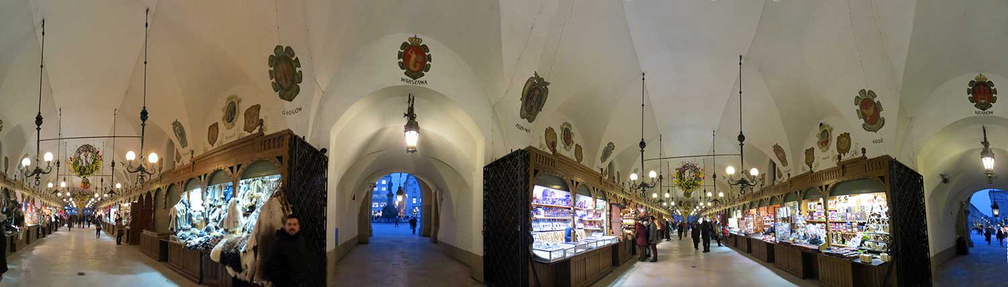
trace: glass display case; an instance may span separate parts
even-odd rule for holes
[[[586,186],[580,186],[576,195],[576,202],[574,207],[575,213],[575,227],[577,236],[572,240],[578,241],[591,236],[601,236],[605,234],[606,217],[605,202],[602,201],[602,208],[598,208],[594,198]]]
[[[536,257],[536,260],[550,263],[564,259],[575,254],[574,250],[575,246],[571,244],[553,244],[542,242],[535,242],[533,245],[533,253]]]
[[[888,212],[888,207],[885,194],[881,192],[867,193],[833,196],[829,198],[828,222],[829,226],[829,237],[830,245],[834,247],[851,248],[875,254],[888,253],[891,240]]]
[[[799,212],[799,203],[796,201],[788,201],[783,204],[783,206],[778,209],[776,213],[776,220],[775,225],[776,237],[778,242],[790,242],[792,231],[795,227],[796,218]]]
[[[818,249],[820,245],[825,244],[826,232],[826,225],[823,217],[824,211],[822,196],[815,188],[804,193],[804,197],[799,201],[796,196],[793,201],[787,199],[785,205],[791,215],[791,227],[790,234],[787,241],[795,245],[803,246],[809,248]]]
[[[622,210],[622,235],[624,239],[629,240],[634,240],[635,227],[638,215],[636,209],[631,206]]]

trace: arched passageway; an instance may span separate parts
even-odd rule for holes
[[[968,282],[977,286],[994,286],[1003,284],[1002,272],[1008,267],[1008,239],[1008,220],[1000,214],[1000,207],[1008,203],[1008,191],[990,188],[976,191],[966,200],[961,202],[954,218],[957,241],[957,253],[961,256],[956,256],[939,267],[936,275],[937,283],[944,285],[958,285]]]

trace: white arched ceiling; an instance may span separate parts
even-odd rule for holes
[[[207,128],[221,119],[220,109],[228,96],[241,96],[243,108],[261,103],[266,133],[289,128],[318,146],[331,145],[334,131],[356,128],[340,119],[367,119],[353,106],[380,106],[386,115],[373,130],[393,134],[405,121],[399,116],[405,107],[404,93],[417,93],[421,127],[461,147],[460,158],[429,162],[458,169],[468,189],[480,189],[481,173],[467,174],[459,166],[476,169],[514,149],[545,146],[544,130],[570,123],[584,152],[584,165],[597,170],[612,161],[624,179],[639,163],[641,72],[647,73],[643,136],[648,144],[645,159],[658,156],[658,134],[666,156],[738,152],[738,55],[744,55],[745,165],[765,169],[770,161],[792,176],[805,172],[803,151],[815,145],[819,122],[833,126],[833,144],[825,153],[816,148],[817,171],[835,165],[835,136],[848,131],[853,141],[851,158],[864,146],[869,156],[892,155],[924,174],[929,206],[940,206],[959,197],[937,194],[936,174],[968,171],[979,143],[979,125],[992,126],[991,141],[996,150],[1006,149],[1002,102],[982,114],[966,100],[966,84],[981,72],[997,85],[1008,85],[1008,61],[1001,49],[1008,40],[1008,4],[998,0],[944,1],[929,0],[767,1],[611,1],[607,0],[423,1],[153,1],[102,0],[77,3],[14,0],[0,3],[0,119],[4,122],[0,137],[12,171],[22,156],[35,154],[34,116],[38,107],[38,68],[41,19],[47,19],[46,58],[42,88],[43,138],[55,137],[58,111],[63,108],[65,136],[103,135],[112,132],[111,110],[119,109],[118,135],[139,135],[143,88],[143,10],[150,8],[151,27],[147,87],[149,116],[146,149],[167,155],[165,142],[172,141],[183,161],[212,147],[207,140]],[[299,96],[293,102],[281,101],[271,87],[267,60],[276,45],[291,46],[299,57],[303,79]],[[395,57],[401,43],[416,34],[431,48],[432,66],[420,88],[404,82]],[[533,123],[519,117],[522,85],[536,72],[550,83],[550,97]],[[853,100],[861,89],[873,89],[884,109],[885,126],[876,133],[863,130]],[[738,157],[729,156],[703,162],[709,174],[740,163]],[[121,139],[113,152],[119,162],[126,150],[140,150],[136,140]],[[171,126],[177,120],[186,129],[188,146],[182,147]],[[248,133],[222,129],[218,145]],[[971,175],[958,179],[967,187],[985,182],[984,177]],[[773,151],[774,144],[783,147],[789,165],[784,167]],[[609,141],[617,147],[605,162],[599,157]],[[70,148],[86,143],[101,145],[109,140],[86,140],[67,143]],[[55,143],[42,143],[42,150],[55,150]],[[658,169],[659,163],[651,160],[644,169]],[[573,153],[560,148],[559,154],[573,158]],[[462,134],[471,137],[459,143],[453,141]],[[423,105],[452,108],[432,111]],[[129,180],[118,168],[119,180]],[[384,163],[381,152],[371,155]]]

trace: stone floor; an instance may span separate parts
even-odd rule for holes
[[[956,256],[939,267],[934,277],[936,286],[1007,286],[1005,273],[1008,269],[1008,249],[1004,246],[999,246],[997,239],[992,237],[992,242],[989,246],[982,236],[972,233],[972,238],[974,245],[969,254],[964,256]]]
[[[75,228],[69,232],[65,227],[50,235],[7,257],[8,271],[3,276],[0,286],[141,286],[145,287],[166,286],[197,286],[193,282],[182,277],[168,268],[167,264],[153,260],[141,253],[137,246],[117,246],[114,239],[104,234],[99,238],[95,239],[95,230],[91,228]]]
[[[479,286],[480,284],[470,277],[471,269],[462,263],[451,258],[444,253],[441,247],[431,243],[429,238],[412,235],[408,223],[401,223],[398,229],[390,224],[373,224],[375,234],[367,245],[359,245],[337,263],[335,278],[331,278],[329,284],[333,286]]]
[[[719,247],[712,240],[710,254],[694,250],[691,239],[685,237],[681,241],[677,238],[658,244],[658,262],[638,262],[618,267],[594,286],[788,286],[818,286],[818,281],[801,279],[746,254],[740,253],[728,247]]]

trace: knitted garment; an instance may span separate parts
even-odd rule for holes
[[[232,198],[228,204],[226,217],[222,220],[221,227],[228,231],[233,231],[237,230],[241,227],[241,223],[243,219],[243,215],[239,207],[237,198]]]

